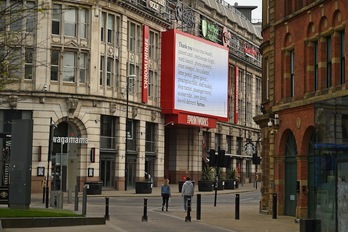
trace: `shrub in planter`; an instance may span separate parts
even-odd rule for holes
[[[235,188],[236,176],[236,172],[235,170],[231,168],[232,169],[227,169],[226,172],[226,177],[225,184],[224,188],[227,189],[233,189]]]
[[[211,191],[213,190],[214,180],[214,172],[213,168],[209,167],[204,167],[202,170],[202,177],[198,182],[198,191]]]

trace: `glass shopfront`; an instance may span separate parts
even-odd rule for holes
[[[321,220],[321,227],[322,231],[332,231],[343,232],[348,230],[348,185],[346,181],[348,177],[348,97],[343,97],[321,102],[315,106],[315,131],[314,156],[309,158],[309,170],[309,178],[309,191],[313,193],[309,195],[309,216],[313,210],[313,217],[317,219]],[[314,203],[314,209],[310,204]]]

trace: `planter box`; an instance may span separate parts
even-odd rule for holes
[[[224,188],[227,189],[235,189],[235,180],[225,180],[225,184]]]
[[[91,181],[89,182],[85,182],[85,185],[88,185],[87,191],[87,195],[99,195],[103,192],[102,191],[103,182],[99,181]]]
[[[152,182],[136,182],[136,189],[135,189],[137,194],[151,194],[152,192]]]
[[[214,185],[214,181],[208,181],[200,180],[202,181],[198,181],[198,191],[202,192],[206,192],[213,191]]]
[[[224,190],[225,181],[223,180],[219,180],[218,183],[217,190]],[[215,185],[215,182],[214,183]]]

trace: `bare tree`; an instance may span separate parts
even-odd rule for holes
[[[36,45],[32,44],[28,46],[29,42],[32,38],[37,28],[39,20],[38,18],[39,12],[43,12],[50,9],[44,5],[37,5],[36,2],[26,1],[16,1],[2,0],[0,3],[0,92],[4,90],[8,86],[14,83],[20,82],[22,78],[32,79],[32,72],[34,63],[33,56]]]

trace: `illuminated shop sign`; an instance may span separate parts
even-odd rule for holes
[[[182,120],[181,123],[194,125],[207,126],[207,122],[206,118],[227,121],[228,113],[228,62],[229,52],[228,48],[222,46],[212,42],[175,30],[171,30],[166,32],[162,32],[162,61],[161,59],[162,69],[161,104],[163,113],[168,114],[179,114],[183,113],[194,116],[188,117],[186,121]]]
[[[53,137],[53,143],[72,144],[70,143],[81,144],[88,144],[88,140],[87,138],[71,137]]]
[[[252,57],[252,58],[256,59],[257,57],[257,52],[252,45],[248,45],[245,41],[244,44],[244,48],[243,46],[244,52],[245,54]]]
[[[147,3],[148,7],[158,12],[162,9],[161,8],[165,7],[166,1],[167,0],[148,0]]]
[[[218,43],[219,29],[218,27],[210,22],[209,22],[204,19],[202,19],[201,22],[201,28],[203,37],[213,42]]]

